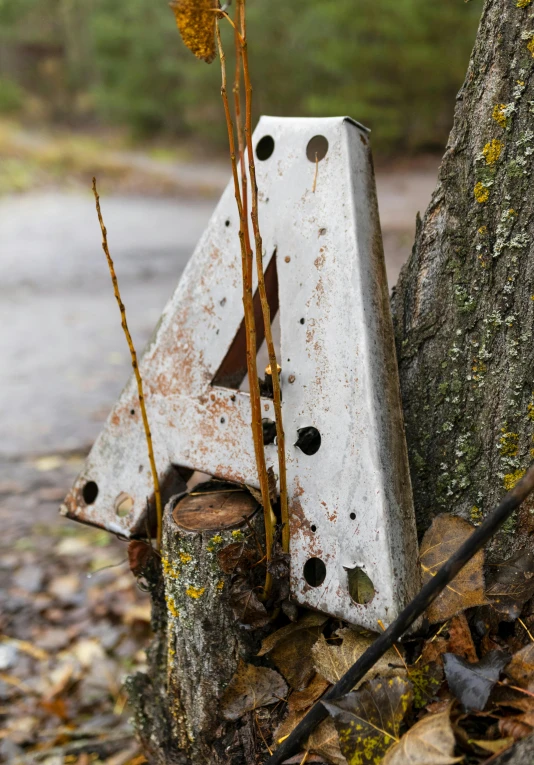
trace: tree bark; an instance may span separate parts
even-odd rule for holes
[[[446,511],[458,514],[476,523],[521,476],[534,455],[534,347],[532,335],[534,316],[534,260],[532,253],[534,206],[532,187],[534,88],[534,4],[529,0],[486,0],[466,79],[458,95],[453,127],[440,170],[437,186],[423,220],[418,219],[415,244],[410,259],[401,274],[392,301],[404,412],[418,529],[422,534],[436,514]],[[534,529],[534,507],[531,501],[493,542],[492,555],[503,555],[527,544]]]

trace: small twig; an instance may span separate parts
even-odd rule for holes
[[[526,632],[531,642],[534,642],[534,638],[533,636],[526,625],[520,617],[517,618],[519,622]]]
[[[262,310],[266,341],[271,369],[273,388],[273,399],[276,427],[280,490],[280,504],[282,524],[282,547],[285,553],[289,551],[289,522],[285,450],[285,436],[283,427],[282,414],[280,380],[276,355],[272,333],[270,311],[266,293],[263,266],[263,246],[259,223],[258,210],[258,191],[253,148],[252,143],[252,86],[250,77],[246,33],[246,4],[243,0],[241,11],[241,17],[243,33],[241,37],[243,72],[245,88],[245,138],[247,149],[251,187],[251,216],[255,240],[256,262],[259,292]],[[269,541],[267,541],[268,554],[269,558]]]
[[[405,668],[407,673],[409,674],[409,670],[408,666],[397,645],[394,642],[393,647]],[[378,624],[384,633],[386,630],[386,628],[382,620],[378,619]]]
[[[269,753],[271,755],[274,753],[267,743],[260,725],[257,718],[257,713],[255,709],[254,712],[254,718],[261,737],[263,742]]]
[[[102,248],[106,256],[115,295],[121,315],[121,323],[130,351],[131,361],[137,384],[138,395],[147,446],[149,460],[151,468],[154,490],[157,521],[157,548],[161,548],[162,524],[162,506],[159,479],[156,467],[151,434],[146,410],[142,379],[138,366],[137,356],[133,341],[127,323],[125,307],[121,299],[117,278],[107,242],[107,231],[102,217],[96,183],[96,178],[93,178],[92,188],[94,196],[98,218],[102,234]]]
[[[316,151],[315,156],[315,171],[312,188],[312,193],[316,193],[316,187],[318,175],[319,165],[318,154]]]

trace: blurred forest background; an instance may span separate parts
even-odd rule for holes
[[[335,0],[258,0],[249,4],[249,33],[257,114],[324,116],[349,114],[372,127],[374,151],[387,156],[442,149],[452,122],[454,99],[463,79],[481,11],[481,0],[466,3],[462,0]],[[119,125],[135,138],[169,137],[223,148],[225,133],[217,91],[220,77],[219,65],[200,65],[179,42],[173,16],[165,0],[0,0],[0,116],[15,116],[30,123],[61,124],[75,129]]]

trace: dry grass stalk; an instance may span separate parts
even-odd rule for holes
[[[266,342],[271,370],[273,387],[273,395],[276,425],[280,491],[280,501],[282,524],[282,548],[287,553],[289,549],[289,525],[286,470],[285,449],[285,437],[282,418],[280,379],[272,333],[270,311],[266,293],[263,268],[263,243],[259,225],[258,206],[258,191],[253,148],[252,143],[252,86],[250,78],[246,32],[246,0],[240,3],[241,35],[235,39],[240,43],[245,89],[245,126],[244,130],[247,149],[251,187],[251,217],[254,234],[258,288],[261,302]]]
[[[247,368],[249,380],[252,415],[252,432],[264,513],[266,537],[266,553],[267,561],[271,559],[275,524],[276,520],[272,511],[270,500],[268,478],[264,452],[259,382],[257,370],[256,347],[256,334],[253,303],[251,250],[246,248],[246,234],[247,222],[245,218],[238,173],[233,121],[231,116],[227,92],[226,61],[221,40],[218,20],[215,28],[221,66],[222,77],[221,92],[227,126],[233,181],[240,222],[239,234],[242,263],[243,287],[243,299],[247,346]],[[271,575],[267,572],[265,590],[269,592],[271,585]]]
[[[139,402],[141,411],[153,481],[157,521],[157,548],[161,548],[162,520],[162,508],[161,495],[158,475],[156,467],[151,434],[146,410],[142,379],[139,369],[136,351],[127,323],[125,306],[122,301],[113,262],[109,250],[107,239],[107,232],[101,212],[99,195],[97,191],[96,178],[93,178],[92,190],[94,195],[97,213],[102,235],[102,248],[106,257],[115,295],[121,315],[121,324],[126,338],[130,353],[132,365],[137,384]]]

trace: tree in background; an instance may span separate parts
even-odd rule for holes
[[[339,0],[332,2],[321,0],[274,0],[250,4],[251,64],[256,78],[256,113],[327,116],[347,113],[372,127],[375,147],[395,153],[443,146],[450,126],[451,103],[462,79],[480,12],[480,1],[468,4],[461,2],[429,3],[425,0]],[[225,141],[218,100],[212,96],[219,89],[216,74],[211,67],[197,68],[177,42],[172,16],[164,0],[92,0],[0,0],[0,105],[24,107],[25,91],[34,96],[44,95],[45,108],[53,92],[51,118],[87,123],[88,118],[124,125],[143,135],[164,133],[205,138],[222,147]],[[13,99],[13,86],[19,87],[19,99]]]

